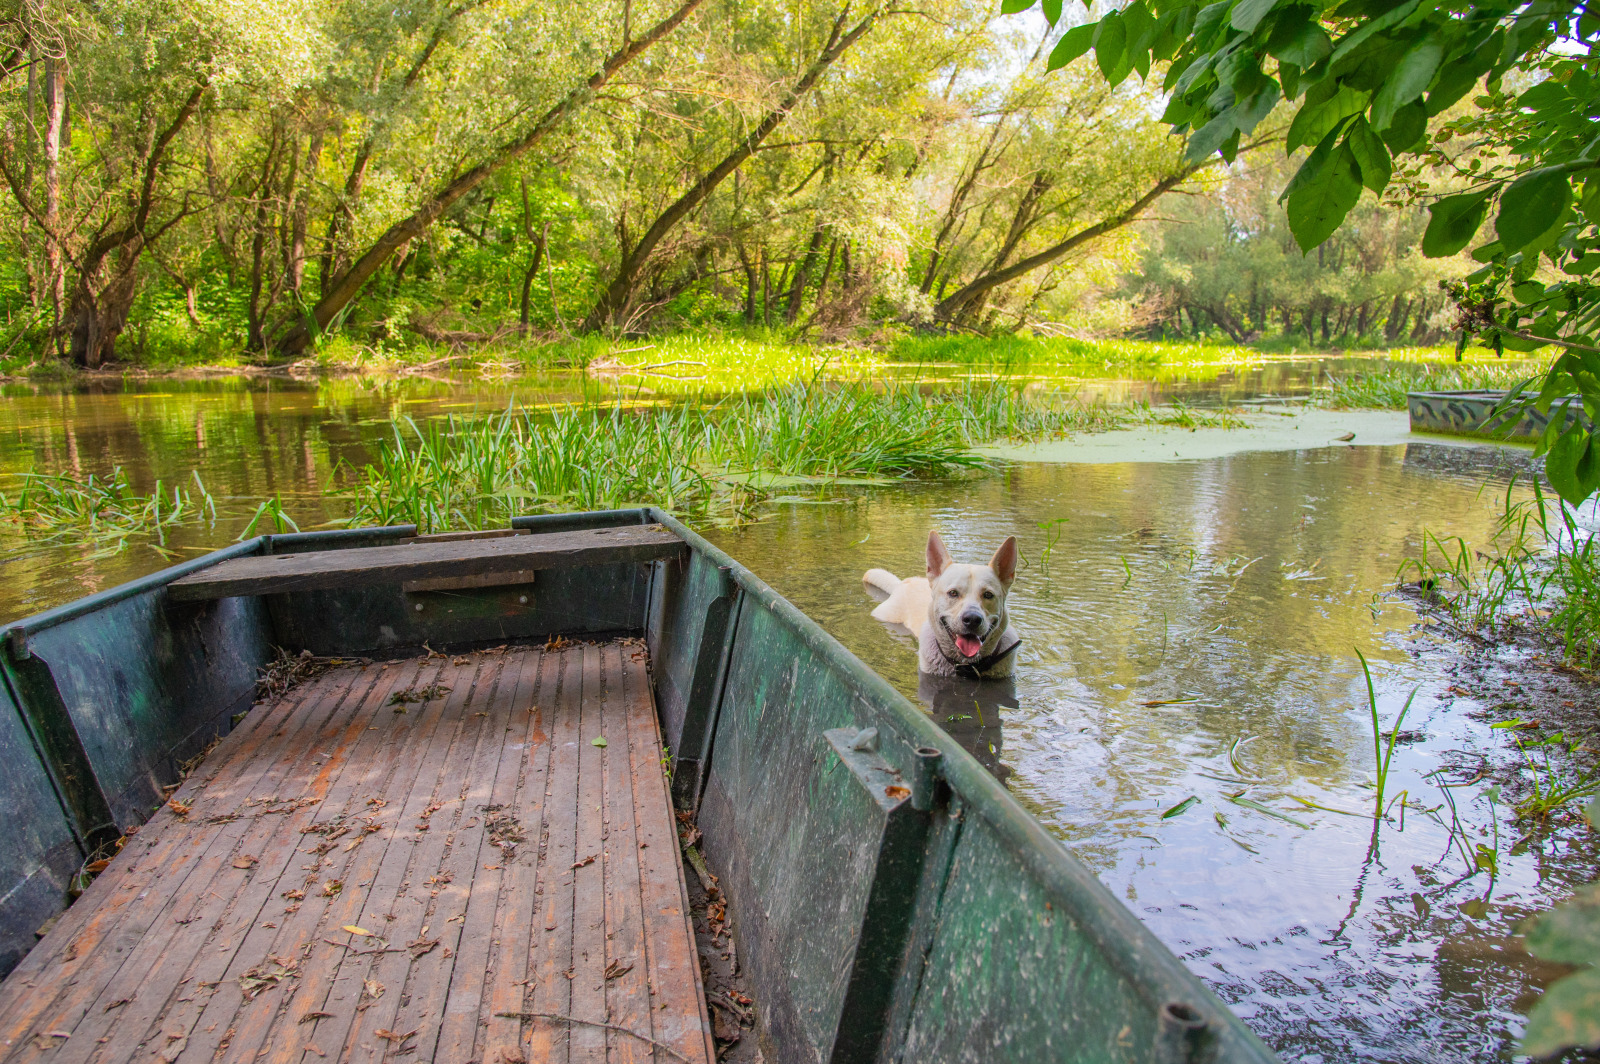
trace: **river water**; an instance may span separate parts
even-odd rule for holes
[[[1494,492],[1527,463],[1521,452],[1416,441],[1361,447],[1319,439],[1297,449],[1252,451],[1201,460],[999,463],[993,472],[959,480],[847,489],[778,501],[765,521],[708,533],[911,697],[918,699],[1277,1051],[1302,1062],[1480,1060],[1509,1057],[1528,1002],[1559,972],[1528,958],[1513,936],[1516,923],[1596,876],[1596,835],[1577,823],[1529,836],[1482,777],[1485,763],[1506,758],[1505,732],[1489,730],[1495,700],[1460,686],[1456,651],[1429,632],[1411,601],[1393,590],[1398,563],[1416,550],[1424,528],[1482,543],[1496,515]],[[161,552],[142,542],[101,558],[79,547],[3,541],[0,620],[23,616],[232,540],[261,498],[277,494],[304,528],[342,515],[327,490],[354,477],[394,415],[426,416],[575,397],[595,385],[554,377],[508,383],[355,380],[163,382],[71,389],[8,385],[0,409],[0,472],[127,469],[141,485],[200,474],[221,505],[216,526],[179,530]],[[983,561],[1008,533],[1020,537],[1026,562],[1010,598],[1013,621],[1024,638],[1013,688],[919,687],[912,643],[871,619],[859,575],[871,566],[916,573],[929,528],[938,528],[959,560]],[[1164,399],[1302,392],[1319,368],[1310,364],[1194,381],[1096,383],[1097,395]],[[1391,723],[1415,691],[1386,787],[1394,818],[1373,834],[1373,732],[1357,651],[1371,662],[1381,718]],[[1467,861],[1480,843],[1498,855],[1495,876]]]

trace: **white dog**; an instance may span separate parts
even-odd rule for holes
[[[927,576],[901,579],[882,569],[868,570],[862,580],[869,593],[881,600],[871,615],[882,622],[899,625],[919,636],[919,668],[931,675],[997,678],[1011,675],[1015,651],[1021,640],[1008,623],[1005,599],[1016,574],[1017,548],[1014,537],[1007,537],[987,565],[955,564],[937,532],[931,531],[927,547]]]

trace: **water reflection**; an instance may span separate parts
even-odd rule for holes
[[[987,478],[848,493],[828,505],[787,505],[770,522],[712,536],[952,730],[968,748],[1009,776],[1008,787],[1269,1042],[1292,1060],[1470,1061],[1506,1055],[1522,1022],[1517,1010],[1551,973],[1495,944],[1512,937],[1517,921],[1561,898],[1597,872],[1596,835],[1578,828],[1511,848],[1524,831],[1481,782],[1452,790],[1460,821],[1452,823],[1439,784],[1473,781],[1485,757],[1506,751],[1483,706],[1459,693],[1450,671],[1456,659],[1426,636],[1410,603],[1392,593],[1399,560],[1416,550],[1423,527],[1481,543],[1492,527],[1498,501],[1481,486],[1526,467],[1522,453],[1416,444],[1243,454],[1208,461],[1086,466],[1015,465]],[[916,569],[928,528],[937,527],[958,561],[982,561],[999,537],[1018,534],[1027,560],[1007,601],[1023,643],[1012,697],[999,698],[965,721],[960,689],[930,690],[917,674],[914,645],[872,620],[856,578],[865,568]],[[1373,845],[1372,736],[1356,649],[1373,662],[1381,716],[1388,722],[1420,687],[1406,724],[1418,740],[1396,747],[1387,796],[1406,794],[1405,821],[1386,824]],[[1461,856],[1481,842],[1501,850],[1495,881]],[[1041,524],[1061,520],[1064,533],[1046,558]]]
[[[993,680],[942,677],[920,673],[917,696],[934,721],[1003,783],[1008,779],[1012,771],[1003,761],[1003,710],[1014,710],[1020,707],[1012,678]]]

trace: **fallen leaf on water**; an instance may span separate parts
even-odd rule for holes
[[[1347,432],[1347,433],[1338,437],[1337,440],[1341,442],[1348,442],[1354,439],[1356,434],[1353,432]]]
[[[373,932],[355,925],[344,925],[341,929],[353,935],[367,937],[373,936]]]
[[[1197,796],[1191,795],[1179,803],[1164,811],[1161,815],[1161,819],[1168,819],[1180,815],[1193,806],[1199,804],[1200,800]]]

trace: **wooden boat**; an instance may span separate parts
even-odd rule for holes
[[[1273,1055],[971,756],[916,707],[737,562],[658,510],[523,517],[501,532],[426,537],[401,527],[260,537],[0,629],[0,751],[8,828],[0,837],[0,946],[9,975],[0,987],[0,1060],[163,1060],[710,1061],[717,1058],[679,850],[691,843],[733,931],[724,953],[740,967],[767,1061],[1027,1061],[1270,1062]],[[318,675],[262,697],[257,682],[279,647]],[[64,912],[74,882],[103,867]]]
[[[1411,431],[1471,437],[1494,440],[1530,442],[1545,431],[1553,417],[1562,419],[1563,425],[1570,424],[1583,407],[1575,396],[1553,401],[1549,416],[1530,408],[1500,409],[1509,392],[1501,390],[1434,391],[1408,392],[1408,411]]]

